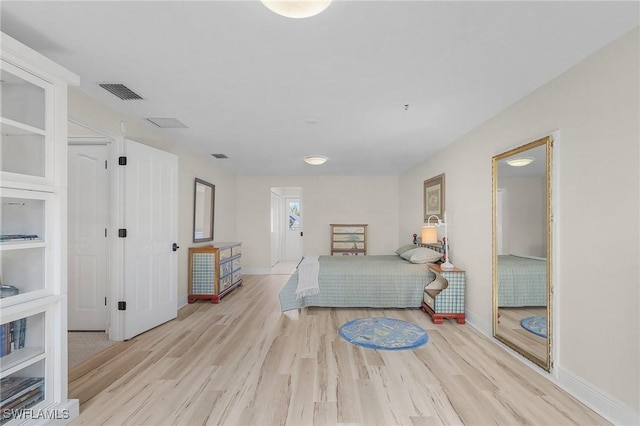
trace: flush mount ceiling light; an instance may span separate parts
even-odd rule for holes
[[[305,18],[314,16],[322,12],[328,7],[332,0],[260,0],[270,10],[279,15],[291,18]]]
[[[520,157],[522,158],[517,158],[509,160],[506,161],[508,165],[515,167],[520,167],[525,166],[531,164],[534,160],[533,158],[527,157]]]
[[[314,165],[319,165],[323,164],[327,161],[327,157],[316,155],[311,155],[313,156],[308,156],[304,158],[304,160],[307,164]]]

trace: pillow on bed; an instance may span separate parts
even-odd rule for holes
[[[431,249],[424,247],[419,247],[407,251],[400,255],[402,258],[416,264],[425,263],[432,263],[436,262],[442,258],[443,254]]]
[[[395,251],[396,254],[401,255],[406,252],[413,249],[417,248],[418,246],[414,244],[408,244],[402,246]]]

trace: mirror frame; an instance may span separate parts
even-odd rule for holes
[[[214,219],[215,197],[215,185],[198,178],[195,178],[194,189],[194,194],[193,227],[193,243],[202,242],[213,241],[214,237]],[[209,213],[210,211],[209,218],[205,217],[207,213],[206,206],[203,205],[201,211],[198,213],[198,198],[199,186],[204,188],[204,190],[210,192],[210,200],[211,198]],[[208,219],[210,226],[209,233],[201,238],[196,238],[196,227],[197,219],[200,214],[204,220]]]
[[[552,305],[553,285],[552,281],[553,257],[552,244],[553,240],[552,229],[553,220],[552,205],[552,159],[553,139],[551,135],[537,140],[497,155],[492,158],[492,250],[492,285],[493,307],[492,311],[493,323],[493,337],[545,370],[550,371],[553,365],[552,356],[553,325],[552,318],[553,309]],[[497,271],[497,226],[496,219],[498,180],[498,161],[543,145],[546,146],[546,234],[547,265],[546,272],[547,296],[547,336],[546,359],[542,360],[526,349],[498,334],[498,294]]]

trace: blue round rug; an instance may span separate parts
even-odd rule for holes
[[[547,322],[546,318],[535,316],[531,316],[533,317],[528,317],[521,320],[521,326],[528,331],[546,339],[547,335]]]
[[[393,350],[412,349],[426,344],[428,340],[428,333],[420,327],[412,323],[396,319],[382,317],[380,318],[362,318],[353,320],[343,325],[338,332],[340,336],[350,343],[361,346],[374,349]]]

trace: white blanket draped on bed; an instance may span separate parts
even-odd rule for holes
[[[298,300],[308,296],[317,295],[319,292],[319,288],[318,279],[320,266],[319,263],[318,256],[305,256],[298,267],[298,282],[295,294]]]

